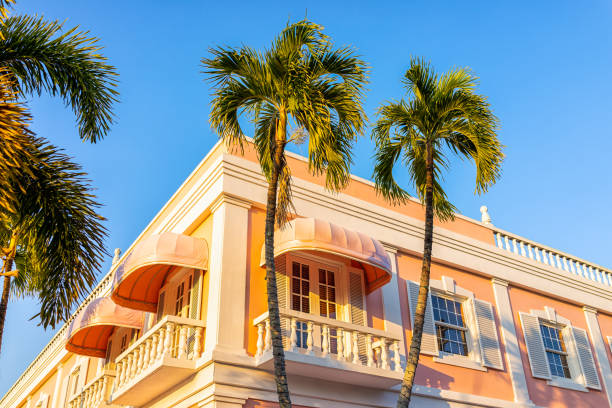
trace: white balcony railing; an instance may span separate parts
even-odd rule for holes
[[[605,268],[546,246],[534,242],[498,229],[493,229],[495,243],[497,247],[520,256],[536,261],[557,269],[565,271],[608,286],[612,286],[612,271]]]
[[[168,315],[161,320],[116,359],[117,383],[116,392],[121,392],[122,388],[129,387],[143,376],[151,366],[163,364],[165,360],[170,359],[180,362],[182,361],[189,362],[193,361],[200,357],[202,352],[202,340],[204,325],[203,321]]]
[[[285,350],[331,359],[360,366],[372,367],[390,371],[402,372],[400,356],[400,338],[384,331],[329,318],[280,308],[281,324],[289,328],[283,331],[283,341]],[[256,358],[260,359],[267,353],[271,351],[271,332],[268,311],[254,320],[254,324],[258,329],[257,347]]]
[[[105,370],[103,374],[98,377],[85,386],[81,392],[73,397],[68,403],[67,408],[91,408],[103,406],[108,404],[115,376],[115,372],[111,370]]]

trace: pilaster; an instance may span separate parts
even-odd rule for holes
[[[60,392],[62,380],[63,367],[63,363],[59,363],[57,366],[56,373],[56,380],[52,397],[52,408],[58,408],[59,404]]]
[[[511,379],[515,402],[529,405],[533,404],[529,397],[525,373],[521,357],[517,335],[514,323],[513,315],[508,292],[508,282],[497,278],[493,278],[492,283],[497,309],[499,316],[501,328],[502,340],[505,346],[506,363]]]
[[[382,291],[385,323],[385,331],[401,337],[399,351],[402,364],[405,364],[405,359],[404,332],[402,326],[402,319],[399,293],[397,258],[397,249],[387,245],[383,245],[391,261],[391,270],[392,274],[391,281],[382,287]]]
[[[205,343],[206,351],[219,348],[232,353],[245,354],[244,342],[246,287],[247,250],[248,232],[248,214],[251,203],[226,195],[222,195],[210,206],[213,219],[212,232],[211,252],[209,266],[209,287]]]
[[[599,326],[597,315],[597,310],[588,306],[584,306],[583,308],[588,329],[595,353],[595,358],[603,380],[605,391],[608,400],[608,404],[612,407],[612,370],[610,367],[610,363],[608,360],[605,342]]]

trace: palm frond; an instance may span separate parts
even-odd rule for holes
[[[114,67],[106,63],[106,58],[101,55],[97,39],[89,36],[88,32],[78,31],[77,27],[65,30],[62,23],[55,21],[46,21],[39,17],[19,16],[7,18],[0,27],[0,64],[14,79],[12,89],[21,94],[32,94],[39,95],[44,91],[61,97],[67,105],[71,106],[77,117],[79,132],[82,139],[95,143],[106,135],[113,121],[112,106],[118,99],[116,73]]]

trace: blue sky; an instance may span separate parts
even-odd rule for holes
[[[610,205],[612,189],[609,155],[612,145],[609,121],[612,104],[612,53],[612,5],[609,1],[503,2],[400,1],[378,2],[209,2],[21,0],[13,14],[39,14],[48,19],[67,20],[66,26],[79,25],[101,39],[105,54],[120,73],[120,103],[114,108],[118,119],[107,139],[94,146],[79,141],[73,115],[58,98],[43,97],[30,99],[34,131],[62,147],[86,168],[97,191],[110,232],[107,248],[127,248],[217,140],[208,123],[210,88],[204,81],[199,62],[210,46],[246,44],[264,48],[286,23],[306,16],[323,26],[338,45],[353,45],[372,67],[365,109],[372,120],[381,102],[404,96],[400,81],[411,56],[424,56],[441,72],[455,66],[469,66],[481,78],[478,90],[487,96],[501,123],[500,135],[507,155],[501,180],[483,197],[474,196],[474,168],[467,162],[455,161],[444,182],[449,196],[464,215],[479,219],[479,207],[486,203],[496,226],[609,267],[612,266]],[[35,300],[10,302],[0,361],[0,394],[5,392],[53,335],[27,319],[37,312]],[[353,173],[370,179],[372,146],[367,136],[356,145]]]

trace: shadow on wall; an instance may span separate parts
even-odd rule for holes
[[[450,384],[454,381],[454,377],[447,375],[442,372],[426,366],[419,364],[417,368],[416,377],[419,380],[418,383],[425,385],[429,387],[447,390],[450,389]]]

